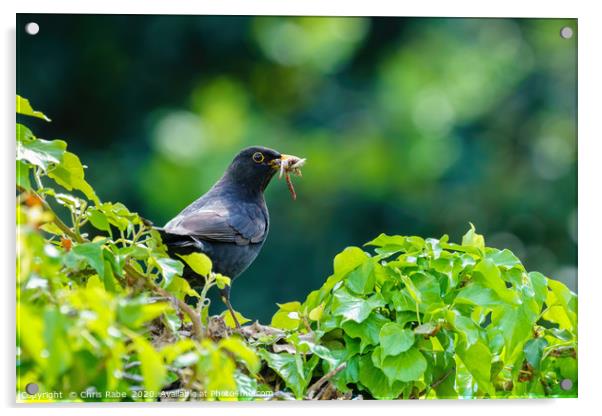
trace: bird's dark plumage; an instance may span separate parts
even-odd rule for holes
[[[187,207],[165,225],[160,231],[171,255],[199,252],[205,253],[211,258],[214,271],[235,279],[255,260],[265,241],[269,228],[269,215],[264,196],[264,191],[277,171],[283,155],[272,149],[257,146],[242,150],[234,159],[218,182],[206,193]],[[183,275],[194,284],[199,279],[188,267]],[[222,292],[229,310],[229,286]]]

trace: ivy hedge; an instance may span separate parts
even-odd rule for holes
[[[102,202],[84,176],[85,168],[78,156],[68,151],[66,141],[39,139],[27,126],[17,123],[17,201],[17,401],[93,401],[367,399],[575,397],[577,393],[577,296],[564,285],[537,272],[528,272],[512,251],[489,248],[472,225],[459,244],[451,243],[447,235],[438,239],[382,234],[362,247],[348,247],[334,258],[333,273],[302,302],[290,302],[279,306],[268,326],[236,314],[243,327],[237,332],[229,315],[209,316],[208,290],[230,284],[229,278],[212,272],[211,260],[200,253],[171,259],[151,224],[119,202]],[[199,294],[180,276],[185,262],[207,282]],[[50,121],[44,114],[33,109],[28,100],[17,95],[17,113]]]

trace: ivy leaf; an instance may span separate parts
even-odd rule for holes
[[[572,331],[576,326],[576,308],[577,302],[576,297],[565,285],[560,282],[549,279],[548,282],[549,289],[545,303],[548,307],[546,312],[544,313],[543,318],[551,322],[557,323],[561,329],[566,329]]]
[[[75,267],[79,261],[83,261],[97,271],[100,276],[104,276],[104,260],[102,247],[105,241],[101,241],[77,244],[70,251],[65,258],[65,263],[70,267]]]
[[[333,314],[336,316],[342,316],[346,319],[360,323],[366,319],[372,310],[385,304],[384,299],[378,293],[369,298],[365,299],[351,295],[346,289],[342,288],[334,292],[333,309]]]
[[[261,368],[261,363],[255,352],[243,342],[240,338],[231,336],[223,339],[219,343],[219,347],[228,350],[242,361],[250,372],[253,374],[257,373]]]
[[[545,302],[547,296],[548,288],[548,279],[542,274],[538,272],[528,272],[528,277],[530,285],[533,290],[535,300],[537,301],[540,306]]]
[[[538,316],[529,306],[526,299],[524,303],[518,306],[504,306],[493,311],[492,316],[492,324],[501,331],[505,341],[505,354],[506,360],[510,363],[514,362],[516,355],[521,351],[525,341],[528,340]]]
[[[460,337],[463,337],[467,347],[470,347],[480,339],[480,329],[474,321],[471,318],[461,315],[458,311],[450,310],[447,313],[447,318],[448,322],[452,325],[454,330],[458,333]]]
[[[348,247],[336,256],[335,256],[333,268],[334,268],[334,275],[340,278],[344,277],[348,274],[366,261],[369,257],[364,251],[357,247]]]
[[[499,298],[508,303],[515,304],[519,303],[517,293],[507,288],[499,269],[490,258],[484,258],[473,268],[473,280],[478,283],[481,283],[484,287],[492,289],[499,297]]]
[[[117,310],[117,315],[120,322],[130,328],[139,328],[145,323],[150,321],[158,317],[169,309],[170,305],[166,302],[149,302],[149,300],[144,297],[139,297],[127,300],[123,300],[119,302]]]
[[[46,348],[48,364],[45,369],[45,375],[51,384],[64,372],[70,367],[73,361],[72,349],[67,340],[68,338],[66,333],[68,324],[64,315],[58,309],[50,308],[44,312],[44,340]]]
[[[519,265],[523,266],[521,262],[509,249],[500,250],[494,249],[488,249],[489,252],[486,254],[485,258],[491,261],[495,266],[499,267],[512,268]]]
[[[166,375],[166,371],[164,366],[162,357],[152,346],[148,341],[141,336],[133,334],[132,341],[140,362],[140,367],[143,379],[144,387],[147,392],[158,392],[162,386]],[[146,399],[150,401],[155,399],[149,395],[150,396]]]
[[[17,124],[17,160],[22,160],[39,167],[46,172],[53,166],[61,163],[65,154],[67,145],[63,140],[55,140],[49,141],[41,139],[37,139],[29,129],[21,124]]]
[[[373,291],[375,283],[375,277],[373,272],[374,268],[374,263],[371,261],[366,261],[348,274],[345,281],[348,288],[352,291],[359,295],[368,294]]]
[[[271,326],[282,329],[289,330],[293,330],[298,328],[301,323],[301,319],[299,313],[301,306],[300,302],[291,302],[283,304],[278,304],[280,310],[274,314],[271,321]]]
[[[382,348],[383,356],[393,356],[406,351],[411,348],[414,343],[414,332],[409,329],[405,329],[402,325],[392,322],[384,325],[380,330],[379,337],[380,344]]]
[[[16,112],[20,114],[39,118],[49,122],[51,121],[46,115],[39,111],[34,110],[31,105],[28,99],[22,97],[16,94]]]
[[[212,269],[212,262],[210,258],[206,255],[202,253],[193,253],[186,255],[177,255],[181,258],[187,263],[194,272],[202,276],[208,276]]]
[[[462,241],[462,246],[467,247],[473,247],[477,249],[481,252],[483,252],[485,248],[485,244],[484,237],[476,232],[475,226],[470,222],[470,230],[463,236]]]
[[[92,206],[86,213],[87,216],[91,224],[96,228],[102,231],[110,232],[111,228],[108,220],[106,214],[102,211]]]
[[[262,358],[267,362],[268,366],[274,370],[284,381],[286,385],[294,394],[297,399],[302,399],[306,389],[311,379],[311,374],[306,374],[300,354],[292,354],[285,352],[277,354],[268,352],[264,350],[260,350],[259,353]]]
[[[31,169],[29,165],[21,160],[16,160],[16,185],[26,190],[31,190],[30,173]]]
[[[161,284],[162,287],[165,288],[169,286],[175,276],[182,276],[184,265],[179,261],[168,257],[160,258],[154,258],[153,256],[152,261],[157,265],[160,270],[163,277]]]
[[[490,381],[492,356],[490,350],[483,342],[480,341],[469,347],[461,343],[457,348],[456,352],[461,361],[477,383],[480,389],[488,393],[492,396],[495,396],[495,391]]]
[[[503,304],[503,302],[495,292],[491,289],[486,287],[479,283],[470,283],[459,291],[455,299],[455,303],[466,303],[478,306],[495,307]]]
[[[231,286],[231,280],[230,278],[219,273],[215,273],[215,278],[216,284],[219,289],[223,289],[227,286]]]
[[[373,352],[373,360],[376,365],[380,364],[379,368],[384,372],[390,383],[397,381],[403,381],[407,382],[417,380],[423,375],[427,368],[427,364],[426,360],[422,354],[417,348],[413,347],[403,352],[396,355],[385,355],[382,347],[377,347]]]
[[[321,303],[310,311],[308,315],[309,319],[310,319],[314,321],[320,321],[322,317],[324,311],[325,305],[324,303]]]
[[[48,176],[55,180],[61,186],[70,191],[76,189],[84,193],[86,197],[95,202],[96,206],[101,204],[93,189],[84,179],[84,167],[81,163],[79,158],[74,154],[70,152],[65,152],[63,156],[60,164],[56,165],[53,169],[48,172]]]
[[[523,350],[527,361],[533,368],[539,370],[543,354],[543,350],[548,346],[548,341],[544,338],[536,338],[530,340],[526,342]]]
[[[370,354],[366,354],[361,357],[359,363],[359,380],[362,385],[366,387],[372,396],[377,399],[390,400],[398,398],[406,386],[406,383],[398,381],[391,383],[381,369],[375,366]]]
[[[236,325],[229,310],[226,310],[222,312],[220,316],[224,319],[224,323],[230,328],[236,328]],[[250,322],[251,320],[242,315],[239,311],[234,311],[236,318],[240,325],[244,325],[246,323]]]
[[[342,327],[346,334],[352,338],[358,338],[361,340],[360,347],[360,352],[363,352],[368,345],[377,345],[379,342],[379,336],[381,329],[386,323],[391,321],[378,313],[372,312],[368,317],[360,323],[350,320],[343,323]]]

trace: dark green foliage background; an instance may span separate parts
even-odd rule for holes
[[[291,202],[283,183],[273,183],[267,195],[272,217],[271,234],[259,259],[233,287],[233,303],[244,315],[268,321],[274,311],[274,303],[303,298],[310,290],[320,286],[335,254],[348,245],[359,245],[385,230],[390,234],[439,236],[447,232],[457,241],[471,220],[488,238],[488,245],[509,248],[524,261],[527,270],[537,270],[576,289],[576,38],[564,41],[558,33],[565,24],[577,29],[575,20],[427,19],[372,18],[360,19],[152,16],[18,15],[17,20],[18,91],[53,118],[53,123],[29,122],[39,138],[68,138],[70,147],[89,167],[85,175],[103,200],[119,201],[160,225],[207,189],[217,179],[238,148],[257,143],[308,158],[303,178],[296,181],[299,200]],[[42,28],[36,37],[26,36],[20,29],[31,20]]]

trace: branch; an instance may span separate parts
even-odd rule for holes
[[[38,193],[33,190],[27,190],[22,187],[17,185],[17,189],[21,192],[27,192],[34,196],[39,202],[45,210],[51,212],[53,216],[53,223],[66,235],[77,242],[82,243],[88,241],[88,240],[82,237],[73,231],[69,226],[64,223],[45,199],[41,197]]]
[[[307,392],[307,396],[309,400],[313,400],[315,393],[321,388],[323,384],[329,380],[341,371],[346,368],[348,362],[344,362],[326,374],[317,381],[309,388]]]
[[[130,277],[137,280],[143,280],[148,288],[160,295],[171,299],[190,319],[192,323],[192,336],[199,340],[202,338],[202,327],[199,315],[187,304],[183,301],[177,298],[164,289],[149,281],[147,277],[136,270],[130,265],[126,264],[124,268],[125,273]]]

